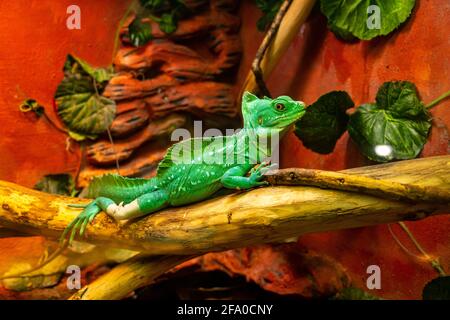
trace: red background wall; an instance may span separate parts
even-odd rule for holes
[[[0,89],[0,178],[31,187],[43,174],[75,171],[78,163],[78,154],[66,151],[66,137],[41,120],[37,121],[32,115],[19,113],[18,106],[26,97],[34,97],[52,113],[51,102],[56,86],[62,78],[61,70],[67,53],[73,53],[95,65],[105,65],[111,62],[114,35],[117,25],[129,2],[118,0],[74,1],[58,0],[7,0],[0,3]],[[357,104],[373,101],[378,87],[386,80],[410,80],[416,84],[424,101],[429,102],[441,93],[450,89],[450,67],[448,60],[450,36],[446,18],[450,13],[450,3],[446,0],[420,0],[411,19],[397,32],[387,37],[371,41],[348,44],[336,39],[326,28],[326,20],[319,14],[314,14],[302,28],[268,82],[272,95],[287,94],[311,104],[322,94],[332,90],[347,90]],[[428,264],[404,253],[394,241],[384,226],[302,236],[299,243],[332,256],[346,267],[358,286],[365,289],[366,267],[371,264],[380,265],[382,273],[382,288],[377,294],[389,298],[420,298],[420,292],[425,283],[437,275]],[[282,165],[337,170],[367,163],[344,134],[333,153],[326,156],[316,154],[304,148],[292,133],[284,141],[282,153]],[[445,216],[408,224],[418,239],[431,254],[441,257],[441,262],[447,270],[450,263],[449,218]],[[259,14],[250,1],[244,1],[240,12],[243,19],[241,33],[244,51],[238,86],[249,68],[262,36],[255,28]],[[447,154],[448,139],[437,130],[433,130],[432,142],[426,146],[425,155]],[[81,30],[67,30],[65,22],[67,17],[66,8],[73,3],[81,7]],[[447,102],[433,109],[433,117],[442,119],[445,124],[450,124]],[[0,241],[0,255],[4,259],[7,254]],[[399,236],[404,244],[410,244],[405,237]]]
[[[62,68],[68,53],[72,53],[96,65],[106,65],[111,63],[114,37],[118,22],[124,13],[129,1],[98,0],[94,1],[84,0],[47,0],[41,1],[7,0],[0,3],[0,75],[0,122],[0,179],[11,181],[27,186],[33,186],[44,174],[76,171],[78,160],[77,153],[66,152],[66,137],[51,127],[44,120],[38,121],[30,114],[23,115],[18,108],[21,102],[27,97],[32,97],[46,107],[52,117],[52,100],[56,87],[63,77]],[[67,7],[73,4],[79,5],[81,12],[81,30],[70,30],[66,28]]]
[[[417,2],[413,15],[397,32],[385,37],[366,42],[346,43],[339,40],[327,30],[325,17],[318,13],[314,14],[302,28],[267,83],[272,96],[287,94],[298,100],[302,100],[309,104],[315,101],[320,95],[333,90],[347,90],[357,105],[374,101],[379,86],[385,81],[398,80],[408,80],[415,83],[425,104],[450,89],[450,67],[448,56],[450,49],[450,31],[446,26],[446,19],[450,14],[450,2],[445,0],[428,1],[422,0]],[[386,225],[302,236],[298,244],[329,255],[344,265],[358,287],[366,289],[367,267],[373,264],[381,267],[381,289],[371,293],[387,298],[420,299],[423,286],[438,275],[429,263],[405,253],[394,240]],[[284,139],[281,152],[282,166],[336,170],[370,164],[359,153],[346,134],[340,139],[333,153],[325,156],[314,153],[303,147],[302,143],[292,133]],[[408,227],[430,255],[439,258],[446,271],[450,271],[450,220],[448,216],[440,216],[417,222],[407,222]],[[450,124],[449,99],[432,110],[435,122],[430,141],[425,147],[422,156],[447,155],[449,142],[445,127]],[[254,26],[258,17],[250,6],[243,7],[244,26],[242,35],[245,46],[244,64],[247,71],[257,47]],[[418,253],[398,227],[393,225],[393,230],[401,241],[413,254]],[[444,126],[441,130],[436,126]]]

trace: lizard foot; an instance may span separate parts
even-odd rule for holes
[[[264,174],[265,174],[277,166],[274,164],[270,164],[270,162],[263,162],[258,166],[256,166],[250,170],[250,178],[252,181],[256,186],[261,186],[268,185],[270,184],[266,181],[262,181]]]
[[[101,210],[101,209],[95,200],[86,206],[85,206],[83,210],[65,229],[60,239],[61,245],[67,240],[66,237],[70,231],[69,244],[73,241],[76,234],[78,227],[80,236],[83,236],[88,223],[90,223]]]

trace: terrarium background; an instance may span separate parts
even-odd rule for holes
[[[66,9],[73,1],[18,1],[2,1],[0,8],[0,90],[0,179],[31,187],[45,174],[77,171],[80,154],[66,152],[66,136],[56,131],[44,121],[32,121],[18,110],[18,106],[25,98],[23,94],[34,98],[47,107],[49,115],[55,117],[51,108],[54,90],[62,78],[61,68],[68,53],[73,53],[94,65],[102,66],[111,63],[114,36],[118,22],[129,5],[128,1],[117,0],[77,1],[82,11],[82,30],[68,30],[65,25]],[[424,101],[428,102],[450,88],[450,65],[447,58],[450,48],[450,32],[447,26],[450,4],[447,0],[418,0],[412,17],[400,30],[385,38],[350,44],[339,41],[327,30],[325,17],[315,13],[302,28],[268,82],[272,95],[286,94],[310,104],[322,94],[335,89],[347,90],[358,104],[373,100],[379,85],[388,80],[409,80],[416,84]],[[302,236],[298,243],[300,251],[305,247],[329,256],[341,264],[358,287],[365,288],[366,271],[367,265],[378,264],[382,271],[382,289],[375,293],[386,298],[420,298],[424,284],[437,275],[430,265],[408,255],[395,243],[386,226],[381,226]],[[363,165],[368,163],[359,153],[346,134],[340,139],[334,153],[326,156],[316,154],[304,148],[301,143],[293,134],[289,134],[282,144],[282,165],[335,170]],[[449,271],[450,261],[450,222],[447,215],[407,224],[429,254],[440,256],[442,265]],[[240,12],[242,23],[240,31],[243,48],[243,54],[236,86],[240,87],[249,68],[263,34],[256,30],[256,22],[260,14],[251,1],[242,1]],[[21,240],[0,240],[0,272],[21,256],[36,262],[44,247],[41,239],[35,237]],[[423,152],[423,156],[448,154],[448,137],[445,126],[450,126],[449,106],[447,102],[432,110],[435,121],[431,137]],[[408,238],[399,237],[405,244]]]

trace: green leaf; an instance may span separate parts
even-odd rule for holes
[[[116,110],[116,105],[114,101],[93,93],[81,93],[79,94],[72,94],[61,97],[57,99],[58,113],[65,124],[69,127],[70,131],[87,136],[94,136],[102,133],[108,129],[114,119]]]
[[[131,43],[136,47],[138,47],[144,45],[149,41],[152,39],[152,29],[150,24],[141,22],[141,17],[137,16],[133,21],[128,27],[128,31]]]
[[[382,299],[376,296],[355,287],[348,287],[343,289],[332,299],[335,300],[382,300]]]
[[[112,66],[108,68],[95,68],[91,66],[85,61],[79,58],[72,55],[68,55],[64,67],[64,71],[73,75],[79,74],[83,76],[89,76],[94,79],[98,83],[100,84],[111,79],[113,75],[113,70]]]
[[[71,175],[67,174],[50,174],[43,177],[34,187],[36,189],[45,192],[53,194],[65,195],[69,196],[76,192],[74,182]]]
[[[137,16],[128,28],[129,35],[131,43],[135,46],[142,46],[152,39],[152,30],[150,24],[142,23],[142,18],[149,18],[155,22],[157,22],[161,31],[167,34],[173,33],[177,29],[179,20],[184,17],[192,13],[182,0],[140,0],[141,7],[138,10]]]
[[[417,157],[427,140],[429,130],[431,126],[431,119],[427,110],[423,104],[419,99],[414,85],[409,82],[389,82],[382,85],[379,90],[376,99],[378,104],[365,104],[361,106],[350,116],[350,120],[348,126],[348,130],[351,137],[358,146],[363,154],[372,160],[380,162],[385,162],[396,159],[398,160],[411,159]]]
[[[116,108],[115,102],[100,95],[104,88],[106,82],[113,74],[107,69],[94,68],[85,62],[79,59],[69,55],[64,68],[65,73],[65,77],[58,87],[55,96],[55,100],[59,116],[68,129],[71,137],[78,141],[84,140],[86,138],[93,138],[107,130],[111,124],[115,116]]]
[[[327,154],[333,151],[337,141],[346,130],[349,118],[345,111],[355,105],[349,95],[343,91],[332,91],[320,97],[317,101],[307,108],[304,115],[295,125],[295,133],[299,139],[303,142],[304,146],[316,152],[323,154]]]
[[[379,89],[376,98],[376,103],[379,108],[389,110],[396,115],[414,119],[418,117],[428,119],[429,114],[424,105],[419,99],[415,85],[413,83],[406,81],[385,82]]]
[[[159,22],[159,26],[161,30],[162,31],[167,34],[173,33],[177,28],[177,22],[174,16],[175,15],[165,13],[165,14],[162,15]]]
[[[278,12],[283,0],[256,0],[256,6],[261,10],[263,14],[259,19],[257,22],[257,26],[258,30],[262,32],[266,30],[269,25],[271,24]]]
[[[368,40],[381,35],[387,35],[400,26],[410,15],[415,4],[415,0],[355,0],[351,1],[345,0],[321,0],[321,10],[328,19],[328,23],[331,30],[339,36],[352,35],[357,38],[364,40]],[[374,23],[377,18],[379,23]]]
[[[434,279],[428,283],[426,285],[423,290],[422,295],[423,300],[450,300],[450,276],[443,276]]]

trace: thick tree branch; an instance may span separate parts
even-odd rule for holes
[[[274,186],[234,194],[213,199],[189,206],[168,209],[122,225],[101,213],[88,228],[86,242],[106,243],[117,247],[131,249],[156,255],[173,254],[177,255],[196,254],[212,251],[217,251],[257,244],[278,241],[305,233],[373,225],[411,219],[417,219],[447,211],[449,205],[436,202],[422,202],[418,203],[402,202],[351,192],[300,186]],[[70,203],[86,203],[87,200],[50,195],[5,182],[0,182],[0,224],[5,227],[58,238],[67,225],[81,211],[66,207]],[[348,170],[345,173],[432,188],[448,191],[450,183],[450,156],[438,157],[399,162]]]

